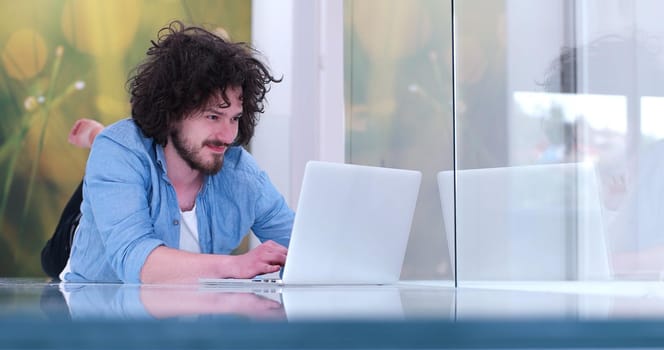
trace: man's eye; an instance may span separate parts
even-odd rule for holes
[[[213,121],[218,119],[219,117],[216,115],[209,115],[208,114],[207,119],[212,120],[213,120]]]
[[[236,116],[231,119],[236,122],[240,120],[241,118],[241,116]]]

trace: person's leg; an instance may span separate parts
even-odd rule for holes
[[[65,267],[69,257],[74,234],[81,216],[80,211],[80,206],[82,202],[82,181],[73,194],[63,211],[52,237],[47,242],[41,253],[41,262],[43,271],[49,276],[58,281],[60,274]],[[104,129],[104,125],[97,121],[89,119],[83,118],[77,120],[72,127],[68,135],[68,142],[78,147],[85,148],[90,148],[96,136]]]
[[[74,234],[80,218],[80,207],[82,200],[82,182],[81,182],[66,205],[62,213],[53,235],[47,242],[41,253],[41,262],[43,271],[49,276],[54,279],[59,279],[59,275],[65,267],[69,257]]]

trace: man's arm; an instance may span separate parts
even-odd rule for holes
[[[244,254],[235,256],[229,255],[198,254],[161,246],[153,250],[148,256],[141,270],[140,278],[142,283],[196,283],[199,278],[251,278],[257,275],[276,272],[285,264],[287,249],[272,241],[268,241]]]
[[[294,212],[290,209],[282,196],[271,182],[265,172],[261,172],[258,178],[258,185],[260,189],[260,195],[255,205],[256,220],[251,228],[255,235],[263,242],[269,240],[273,240],[283,245],[288,246],[290,241],[290,237],[294,220]]]

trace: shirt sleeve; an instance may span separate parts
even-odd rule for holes
[[[134,151],[101,133],[97,138],[88,160],[85,178],[84,198],[88,201],[104,246],[105,257],[119,278],[124,282],[139,283],[141,269],[148,255],[157,247],[165,243],[156,237],[150,214],[148,198],[151,186],[149,160],[146,156]]]
[[[259,187],[259,194],[255,209],[256,217],[252,230],[262,243],[267,240],[272,240],[284,246],[288,247],[294,219],[294,213],[288,206],[283,197],[273,185],[264,171],[260,171],[258,179]]]

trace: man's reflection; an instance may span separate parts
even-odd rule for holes
[[[244,316],[252,319],[271,320],[285,319],[286,316],[283,305],[280,300],[281,293],[273,289],[267,290],[257,290],[252,292],[217,290],[193,290],[189,288],[149,286],[141,286],[140,291],[140,300],[149,314],[159,319],[183,316],[191,316],[209,314],[218,314]]]
[[[612,263],[616,277],[620,278],[652,280],[664,278],[664,236],[661,232],[664,215],[664,161],[664,141],[658,141],[639,157],[638,165],[634,178],[630,181],[626,199],[615,217],[610,233],[614,249]]]
[[[254,320],[278,320],[286,318],[279,289],[201,289],[198,285],[182,286],[159,285],[101,284],[83,284],[61,283],[47,285],[42,292],[41,305],[42,311],[51,319],[70,319],[74,320],[91,319],[162,319],[206,317],[210,316],[236,318],[246,318]]]
[[[602,187],[601,192],[610,253],[610,261],[614,278],[643,279],[659,279],[664,268],[664,235],[660,232],[664,215],[664,179],[664,143],[651,135],[661,134],[662,130],[645,130],[643,126],[647,125],[653,113],[644,108],[644,97],[664,99],[664,70],[658,45],[653,45],[655,38],[645,41],[637,37],[626,38],[614,36],[606,36],[593,41],[584,46],[564,50],[552,66],[544,82],[546,92],[566,93],[601,96],[623,99],[625,106],[621,109],[624,123],[621,132],[611,128],[615,121],[604,113],[603,128],[585,128],[586,139],[595,149],[590,158],[596,162]],[[588,101],[593,107],[606,112],[606,106]],[[584,155],[575,151],[573,155],[579,161],[584,160]],[[571,138],[579,137],[571,134]]]
[[[92,320],[104,319],[117,320],[181,319],[186,321],[211,318],[276,321],[327,320],[331,319],[348,320],[369,320],[404,319],[402,299],[410,294],[402,295],[401,289],[395,286],[326,286],[312,287],[292,286],[288,287],[270,286],[231,286],[107,284],[85,284],[62,283],[48,285],[42,292],[42,311],[51,319]],[[432,317],[440,312],[443,318],[449,318],[449,304],[453,298],[453,293],[445,289],[441,291],[433,290],[417,291],[417,304],[428,305],[427,317]],[[439,310],[440,301],[446,306]]]

